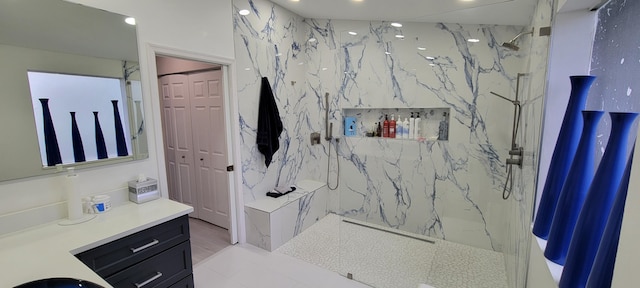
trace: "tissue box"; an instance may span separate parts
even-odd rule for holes
[[[158,188],[157,180],[149,178],[145,181],[141,182],[136,181],[136,180],[128,182],[129,190],[129,200],[138,204],[143,203],[160,198],[160,194]]]

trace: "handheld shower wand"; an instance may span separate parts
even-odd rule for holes
[[[502,196],[504,200],[508,199],[513,190],[513,165],[517,165],[522,169],[523,161],[523,147],[517,145],[516,140],[520,124],[522,110],[521,103],[519,99],[520,84],[521,78],[528,75],[527,73],[518,73],[517,76],[516,87],[515,100],[510,99],[492,91],[489,93],[491,94],[507,101],[508,101],[514,105],[513,124],[512,128],[511,147],[509,153],[509,157],[506,161],[507,167],[507,179],[503,188]]]
[[[338,144],[339,138],[335,138],[336,147],[336,161],[337,169],[336,184],[332,187],[329,180],[330,167],[331,155],[331,142],[334,138],[332,137],[333,123],[329,123],[329,95],[328,91],[325,95],[325,125],[326,133],[325,140],[329,142],[328,152],[327,169],[327,180],[326,178],[327,187],[331,190],[336,190],[339,185],[340,170],[339,159],[339,155]]]
[[[328,141],[332,140],[333,136],[332,138],[333,123],[329,123],[329,95],[328,91],[325,95],[325,140]]]

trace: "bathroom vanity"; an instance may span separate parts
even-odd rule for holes
[[[38,279],[58,277],[76,278],[89,281],[107,287],[142,286],[153,287],[193,287],[189,233],[187,214],[193,211],[192,207],[166,199],[159,199],[142,204],[129,203],[113,208],[110,212],[98,215],[96,219],[81,224],[70,226],[61,226],[55,222],[0,236],[0,268],[3,272],[0,278],[0,287],[12,287]]]

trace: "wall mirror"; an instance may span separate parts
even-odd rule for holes
[[[148,154],[140,79],[136,27],[125,22],[126,16],[59,0],[0,0],[0,84],[3,103],[0,107],[0,129],[2,136],[0,143],[0,181],[57,173],[56,165],[74,166],[78,168],[91,167],[147,158]]]

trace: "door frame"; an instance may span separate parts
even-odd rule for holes
[[[159,96],[156,56],[172,57],[221,65],[223,74],[225,110],[225,117],[228,124],[226,128],[227,152],[229,156],[228,165],[233,165],[234,171],[229,173],[229,204],[230,224],[229,229],[231,244],[246,242],[243,195],[242,190],[242,175],[240,151],[240,130],[239,115],[237,93],[235,61],[232,59],[154,44],[146,43],[146,50],[149,73],[148,77],[154,127],[155,141],[158,171],[161,192],[164,198],[168,198],[168,186],[167,181],[164,145],[164,134],[161,121],[162,117],[162,111]]]

